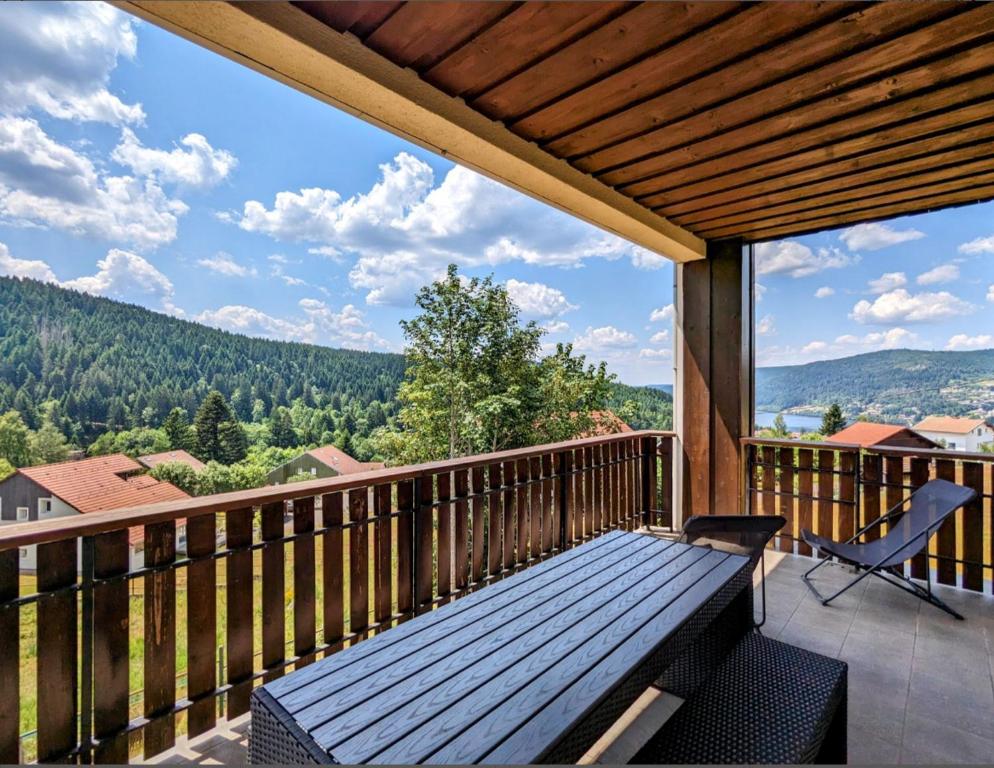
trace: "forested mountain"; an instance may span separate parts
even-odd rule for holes
[[[756,372],[756,395],[757,411],[776,411],[807,406],[826,407],[835,401],[840,404],[847,418],[854,418],[862,414],[874,419],[913,423],[928,414],[989,416],[994,413],[994,349],[958,352],[902,350],[889,350],[803,365],[761,368]]]
[[[229,333],[127,304],[25,279],[0,277],[0,414],[17,409],[31,430],[42,426],[42,410],[51,414],[71,443],[86,448],[99,434],[162,424],[173,408],[180,407],[191,417],[212,388],[225,395],[240,421],[261,423],[279,406],[292,406],[297,400],[308,406],[330,407],[337,413],[348,403],[359,419],[372,403],[381,402],[389,415],[407,363],[402,355],[327,348],[313,345],[265,340]],[[609,406],[625,415],[635,428],[670,428],[671,400],[667,394],[645,388],[613,384]]]
[[[392,401],[406,365],[403,355],[363,352],[251,338],[233,334],[122,303],[33,281],[0,277],[0,414],[12,408],[22,412],[30,428],[37,428],[37,408],[47,401],[57,402],[60,418],[71,425],[69,437],[82,446],[104,430],[160,424],[174,406],[192,413],[212,388],[229,398],[240,420],[250,421],[260,400],[267,416],[274,406],[287,405],[316,391],[363,403]]]

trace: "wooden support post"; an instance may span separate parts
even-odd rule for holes
[[[682,467],[678,475],[683,518],[696,514],[733,514],[745,511],[745,487],[739,439],[751,433],[753,389],[753,286],[751,250],[738,239],[708,242],[706,260],[677,265],[676,311],[677,353],[677,431],[681,440]]]

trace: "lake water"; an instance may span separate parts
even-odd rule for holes
[[[815,431],[821,428],[821,417],[798,415],[785,413],[783,415],[789,431],[801,433]],[[755,412],[755,423],[758,429],[772,428],[776,413],[764,412]]]

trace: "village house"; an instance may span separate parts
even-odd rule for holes
[[[205,464],[185,450],[180,449],[178,450],[172,450],[138,457],[137,461],[147,468],[151,469],[160,464],[169,463],[180,463],[185,464],[190,467],[196,472],[200,472],[206,468]]]
[[[386,466],[381,462],[360,462],[333,445],[325,445],[305,452],[268,473],[267,482],[271,485],[282,485],[293,479],[331,478],[335,476],[382,469]]]
[[[146,474],[144,466],[122,453],[32,467],[20,468],[0,483],[0,524],[10,524],[133,507],[163,501],[173,501],[188,498],[186,493],[169,483],[156,480]],[[132,567],[141,567],[143,544],[142,527],[128,529]],[[32,571],[36,568],[35,546],[20,547],[20,569]],[[183,538],[184,528],[178,525],[177,540]]]
[[[983,419],[975,418],[957,418],[941,416],[929,416],[914,426],[914,430],[945,447],[952,450],[972,452],[979,452],[985,444],[994,443],[994,428]]]
[[[824,439],[829,443],[857,445],[863,448],[878,446],[931,449],[940,447],[936,442],[910,428],[901,425],[883,424],[867,422],[857,422],[842,430]]]

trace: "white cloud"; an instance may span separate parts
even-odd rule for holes
[[[27,278],[46,282],[57,283],[57,279],[54,273],[46,262],[39,260],[29,260],[16,258],[10,254],[8,247],[4,243],[0,243],[0,275]]]
[[[596,328],[588,327],[583,334],[575,338],[573,344],[575,349],[595,356],[600,355],[609,356],[614,353],[635,347],[637,343],[636,338],[632,333],[609,325]]]
[[[819,299],[827,298],[835,294],[835,290],[829,286],[824,286],[818,288],[815,292],[814,296]]]
[[[903,288],[882,294],[872,302],[863,299],[855,305],[850,315],[856,321],[865,324],[875,324],[890,325],[907,322],[931,322],[968,314],[975,308],[970,304],[947,292],[911,294]]]
[[[56,118],[117,124],[143,122],[144,113],[140,104],[127,104],[108,90],[110,76],[120,58],[133,59],[138,49],[133,17],[103,3],[6,3],[0,18],[0,72],[4,73],[0,86],[0,109],[13,115],[35,109],[44,111]]]
[[[820,352],[828,349],[828,345],[825,341],[816,340],[804,345],[801,350],[802,354],[808,354]]]
[[[508,294],[524,315],[535,317],[556,317],[578,308],[567,300],[564,294],[559,290],[540,283],[530,283],[509,279],[506,284]]]
[[[542,327],[548,334],[555,334],[567,332],[570,327],[567,322],[560,320],[549,320]]]
[[[162,181],[204,188],[215,186],[226,178],[236,168],[237,160],[230,152],[213,148],[203,135],[196,133],[189,134],[180,141],[184,148],[176,147],[169,151],[144,147],[132,130],[124,127],[120,141],[110,156],[117,162],[128,167],[139,176],[155,176]]]
[[[650,339],[650,343],[655,344],[659,344],[668,343],[670,336],[670,331],[665,329],[652,335]]]
[[[754,282],[754,293],[756,302],[762,302],[767,291],[768,290],[766,286],[758,282]]]
[[[962,244],[958,246],[958,252],[971,255],[987,253],[994,253],[994,235],[984,237],[980,237]]]
[[[907,282],[906,274],[902,272],[885,273],[879,278],[869,281],[868,286],[871,293],[876,294],[883,294],[905,286]]]
[[[202,266],[214,272],[227,276],[240,277],[253,276],[257,275],[257,270],[253,267],[247,267],[239,263],[228,253],[221,251],[213,256],[198,260],[198,265]]]
[[[956,334],[950,338],[945,347],[948,350],[976,350],[981,349],[994,348],[994,336],[988,334],[973,336],[972,337],[965,334]]]
[[[656,253],[640,247],[634,247],[631,254],[631,263],[637,269],[651,271],[657,270],[669,264],[669,260],[662,256]]]
[[[775,320],[772,315],[766,315],[757,322],[756,331],[759,335],[767,336],[776,334]]]
[[[918,285],[929,285],[947,283],[958,280],[960,276],[960,269],[958,265],[954,264],[945,264],[936,267],[921,274],[915,279]]]
[[[914,333],[900,327],[895,327],[882,332],[873,332],[860,336],[850,334],[840,335],[830,342],[820,339],[814,340],[800,347],[788,346],[765,345],[757,350],[758,364],[763,365],[787,365],[800,364],[822,359],[830,359],[886,349],[911,348],[920,346],[920,338]]]
[[[914,229],[897,230],[887,224],[877,223],[864,223],[844,230],[840,233],[839,239],[844,242],[850,251],[868,250],[872,251],[925,237],[924,233]]]
[[[155,297],[169,310],[173,310],[172,300],[174,289],[172,282],[152,264],[142,257],[132,252],[119,249],[111,249],[105,258],[97,262],[98,272],[93,275],[85,276],[62,282],[63,287],[74,289],[95,295],[117,298],[123,298],[137,294]]]
[[[994,303],[994,284],[991,284],[988,289],[986,296],[986,301]]]
[[[100,171],[89,158],[51,139],[34,120],[5,117],[0,119],[0,223],[21,226],[55,227],[75,234],[131,244],[140,248],[154,248],[175,240],[179,218],[189,209],[182,201],[169,198],[153,179],[140,180],[127,176],[109,176]]]
[[[653,310],[650,315],[650,322],[669,322],[673,320],[674,314],[674,304],[668,304],[664,306]]]
[[[235,333],[265,338],[368,350],[373,348],[388,349],[392,346],[369,328],[362,312],[352,305],[347,305],[337,312],[320,300],[307,298],[297,304],[303,316],[289,319],[276,317],[256,308],[243,305],[227,305],[214,310],[207,310],[194,317],[196,321]]]
[[[645,359],[654,360],[667,359],[672,356],[672,350],[668,348],[642,348],[639,352],[639,357]]]
[[[323,256],[337,263],[344,261],[344,255],[337,249],[331,246],[321,246],[317,247],[308,248],[308,254]]]
[[[858,257],[848,255],[836,248],[821,248],[816,252],[802,243],[788,240],[784,241],[760,243],[755,246],[756,270],[758,275],[777,274],[786,274],[794,278],[806,277],[828,269],[836,269],[846,267],[858,261]]]
[[[368,192],[344,199],[337,191],[315,187],[277,193],[270,209],[255,199],[245,202],[241,216],[226,217],[248,231],[262,233],[279,240],[316,243],[322,255],[348,254],[356,259],[348,275],[352,286],[366,291],[367,304],[410,304],[418,287],[442,276],[450,262],[465,267],[492,266],[513,261],[545,266],[578,267],[593,257],[610,260],[634,256],[635,246],[537,202],[463,167],[453,167],[437,185],[430,165],[403,151],[392,162],[380,165],[381,177]]]

